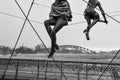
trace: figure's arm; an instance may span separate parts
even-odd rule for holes
[[[107,25],[108,22],[106,18],[105,13],[100,3],[101,2],[98,2],[98,6],[101,12],[105,22]]]
[[[72,18],[72,13],[71,8],[69,3],[67,1],[70,12],[70,18]]]
[[[67,0],[67,4],[69,12],[69,17],[68,21],[72,21],[71,17],[72,19],[72,16],[73,18],[71,8],[69,2]]]
[[[53,18],[52,13],[53,15],[53,3],[51,6],[51,10],[49,14],[49,18]]]

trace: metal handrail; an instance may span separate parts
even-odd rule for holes
[[[62,60],[64,59],[58,60],[56,58],[56,62],[69,63],[80,63],[93,64],[105,64],[103,65],[108,64],[109,64],[110,61],[104,60],[88,60],[84,59],[74,60]],[[40,61],[47,62],[45,61],[51,62],[55,62],[51,59],[37,59],[25,58],[27,59],[20,58],[18,59],[17,57],[15,58],[16,57],[12,58],[12,60],[16,60],[17,62],[17,60],[22,61]],[[120,65],[120,61],[116,61],[116,60],[112,62],[111,65]],[[0,58],[0,60],[9,60],[9,58]]]
[[[38,80],[42,77],[39,75],[43,74],[42,75],[44,74],[44,76],[43,76],[45,80],[47,80],[49,78],[49,74],[58,74],[60,78],[58,79],[60,80],[64,80],[64,78],[62,76],[61,71],[63,72],[64,72],[64,75],[65,73],[68,79],[68,75],[75,76],[76,76],[78,80],[80,80],[80,76],[85,76],[85,80],[89,80],[89,76],[91,76],[96,77],[100,75],[98,74],[94,74],[88,71],[90,70],[97,71],[97,70],[94,70],[94,68],[90,67],[89,64],[96,65],[97,63],[97,65],[96,69],[99,69],[98,72],[100,72],[100,67],[102,66],[102,68],[106,68],[104,67],[109,64],[109,61],[101,60],[82,60],[84,59],[78,60],[57,60],[56,58],[56,63],[61,66],[61,70],[60,72],[59,70],[57,71],[56,72],[57,68],[52,59],[35,59],[27,58],[25,59],[23,58],[14,57],[10,60],[14,62],[10,64],[10,65],[14,67],[15,65],[15,70],[14,68],[12,73],[15,73],[13,77],[15,77],[14,80],[16,80],[22,77],[23,76],[19,76],[19,73],[27,73],[26,71],[30,72],[29,71],[29,69],[25,71],[22,72],[21,66],[25,68],[26,67],[32,67],[32,66],[36,68],[35,72],[32,73],[36,75],[36,76],[27,77],[30,79],[31,78],[36,78],[34,79]],[[114,67],[117,65],[117,67],[120,66],[120,62],[118,61],[114,61],[114,62],[109,65],[111,65],[110,67],[107,71],[108,73],[110,69],[112,72],[112,69],[110,68],[116,69],[118,69]],[[1,56],[0,61],[2,61],[2,60],[7,62],[10,59],[8,58],[2,58]],[[102,77],[107,77],[111,78],[111,75],[113,74],[106,74]],[[74,69],[76,70],[74,72],[74,70],[71,72],[70,72],[66,70],[70,70]],[[3,66],[4,65],[7,63],[3,62]],[[53,70],[53,71],[50,71],[50,69],[54,69]],[[83,65],[83,67],[80,67],[80,65]],[[44,68],[44,70],[41,70],[41,68]],[[30,68],[31,70],[33,69],[31,68]],[[56,69],[55,72],[54,70],[55,69]],[[43,62],[45,63],[40,63]],[[5,75],[8,76],[10,75]],[[56,75],[51,75],[54,76]],[[19,62],[19,66],[18,64]],[[73,66],[75,67],[72,67]]]

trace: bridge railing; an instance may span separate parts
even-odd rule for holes
[[[67,77],[67,80],[97,80],[103,71],[109,63],[109,61],[96,61],[80,60],[80,61],[56,60],[55,62],[51,59],[44,60],[42,59],[19,59],[13,58],[10,63],[6,73],[5,76],[5,78],[11,78],[15,80],[20,79],[31,80],[66,80]],[[118,80],[120,79],[119,74],[120,66],[120,62],[116,61],[110,64],[110,65],[103,75],[100,80]],[[7,58],[0,58],[0,75],[2,78],[2,74],[9,59]],[[63,72],[66,77],[66,79],[63,75]]]

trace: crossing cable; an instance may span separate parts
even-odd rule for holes
[[[44,4],[36,3],[34,2],[35,5],[41,6],[45,7],[50,8],[50,6]],[[106,13],[108,14],[119,13],[120,11],[119,10],[117,11]],[[73,12],[74,14],[79,15],[84,15],[79,13],[79,12]]]
[[[25,21],[25,18],[18,16],[11,14],[3,12],[0,12],[0,14],[8,15],[9,16],[21,19],[24,19]],[[44,23],[33,20],[29,20],[32,22],[40,24],[42,24]]]
[[[120,48],[115,55],[110,62],[106,67],[98,79],[99,80],[100,80],[104,73],[112,63],[120,51]]]
[[[119,13],[120,11],[115,11],[113,12],[106,13],[108,14]]]
[[[101,11],[103,13],[112,19],[120,24],[120,21],[119,21],[106,13],[103,11]],[[92,7],[94,7],[92,4],[87,2],[88,1],[83,0],[83,1]],[[95,8],[99,11],[100,11],[98,8]]]
[[[41,6],[45,7],[50,8],[50,6],[38,3],[33,3],[38,6]],[[78,15],[82,15],[84,14],[76,13],[78,12],[73,12],[74,14]]]
[[[85,23],[87,21],[82,21],[78,22],[69,24],[69,26],[75,25],[78,24]],[[120,14],[114,14],[116,15],[112,15],[112,17],[120,16]],[[111,17],[107,17],[105,18],[109,18]],[[114,12],[110,13],[111,14]]]
[[[28,18],[27,16],[26,18],[26,15],[17,1],[15,0],[16,3],[22,12],[23,14],[24,15],[31,26],[32,28],[35,32],[38,37],[44,46],[48,53],[50,53],[43,41],[37,32]],[[61,70],[59,66],[56,62],[54,58],[52,57],[53,60],[58,68]],[[66,80],[68,80],[64,73],[61,71]]]
[[[33,0],[31,4],[28,12],[24,22],[19,34],[19,35],[13,49],[9,60],[8,61],[6,68],[5,66],[5,71],[4,71],[2,76],[2,80],[4,80],[5,74],[9,66],[9,64],[15,51],[17,45],[21,35],[25,25],[27,20],[27,18],[29,15],[33,5],[34,1],[35,0]]]
[[[17,18],[22,19],[26,20],[25,19],[25,18],[11,14],[3,12],[0,12],[2,14],[6,15]],[[78,24],[85,23],[87,21],[79,21],[81,22],[77,22],[69,24],[68,25],[70,26]],[[44,23],[37,21],[28,19],[30,20],[30,21],[35,23],[42,24],[43,26]],[[108,14],[119,13],[120,11],[116,11],[112,12],[108,13]],[[114,14],[116,15],[112,15],[112,17],[120,16],[120,14]],[[105,17],[108,18],[110,17]]]
[[[99,78],[101,78],[103,74],[106,70],[116,57],[120,51],[119,49],[118,51],[115,55],[107,66],[102,73],[98,79],[99,80],[101,79]],[[119,23],[120,23],[119,21],[114,18],[103,11],[101,12],[104,13],[109,17],[115,21]],[[95,7],[93,5],[84,0],[83,1],[92,7]],[[96,9],[100,11],[97,7]]]

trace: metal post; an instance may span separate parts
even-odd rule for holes
[[[15,80],[17,80],[18,72],[19,61],[17,61],[16,70]]]
[[[62,80],[62,78],[63,72],[62,74],[63,70],[62,69],[63,65],[62,67],[63,63],[61,61],[61,78],[60,76],[61,79],[59,80]]]
[[[87,70],[88,64],[86,62],[86,80],[88,80],[88,70],[87,72],[88,68]]]
[[[114,75],[114,80],[118,80],[117,77],[116,66],[115,64],[113,69]]]
[[[100,72],[102,72],[103,68],[102,64],[101,63],[101,68]]]
[[[46,65],[45,76],[45,80],[47,80],[47,73],[48,61],[46,61]]]
[[[13,54],[15,51],[15,49],[17,45],[21,35],[24,28],[26,22],[29,15],[34,2],[34,0],[33,0],[29,10],[27,14],[26,18],[22,27],[19,35],[15,44],[12,52],[8,62],[4,72],[3,71],[2,80],[4,80],[5,75],[7,70],[9,66],[9,64],[12,58]],[[17,4],[18,5],[17,1],[15,0],[15,1]]]
[[[78,62],[78,80],[80,80],[79,75],[80,75],[80,71],[79,64]]]
[[[45,45],[43,41],[35,29],[26,15],[20,6],[17,2],[16,0],[15,0],[16,2],[23,14],[24,15],[31,26],[32,28],[35,32],[38,37],[43,44],[49,54],[49,51]],[[63,75],[66,79],[67,80],[66,76],[65,76],[63,72]],[[58,68],[60,67],[56,64]],[[54,61],[55,62],[54,58],[52,58]],[[34,2],[35,1],[33,1],[32,6]]]
[[[38,62],[38,67],[37,65],[38,71],[37,76],[37,80],[39,80],[39,60]]]

